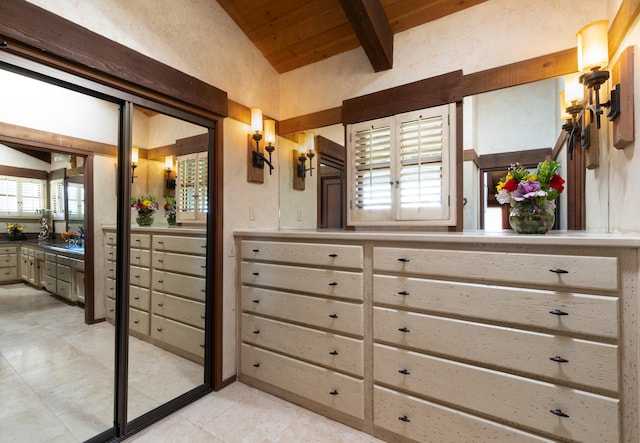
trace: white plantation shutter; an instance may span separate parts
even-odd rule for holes
[[[204,154],[199,154],[198,157],[197,180],[197,209],[198,213],[206,213],[208,210],[208,187],[207,189],[208,181],[208,157],[206,153]]]
[[[351,192],[348,210],[348,223],[354,225],[426,224],[441,225],[455,225],[455,211],[450,211],[449,203],[456,200],[450,195],[455,176],[455,145],[450,135],[453,131],[450,114],[455,112],[455,104],[450,104],[418,111],[411,112],[373,121],[349,125],[347,131],[351,164],[349,169],[350,175]]]
[[[206,214],[208,210],[208,154],[205,152],[185,155],[177,157],[176,200],[177,211],[176,216],[176,221],[187,221],[206,220]]]
[[[76,220],[84,220],[84,185],[80,183],[68,183],[67,190],[68,212],[69,219]]]
[[[60,218],[64,218],[64,179],[57,179],[49,182],[50,184],[50,208],[52,212],[52,217],[56,219]]]
[[[0,215],[7,216],[15,216],[19,215],[18,200],[18,185],[17,178],[12,177],[0,176]]]
[[[28,217],[37,215],[38,211],[44,208],[45,181],[40,179],[35,179],[6,176],[0,176],[0,216],[9,216]]]

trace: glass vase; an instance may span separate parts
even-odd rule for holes
[[[170,212],[172,213],[167,214],[167,222],[169,226],[175,226],[176,224],[176,213],[174,212]]]
[[[547,201],[541,207],[535,206],[529,202],[517,203],[512,207],[509,216],[509,223],[511,227],[516,233],[523,234],[545,234],[552,228],[555,222],[555,201]]]
[[[153,213],[144,214],[140,212],[138,212],[138,216],[136,217],[136,221],[139,226],[150,226],[154,223],[154,218]]]

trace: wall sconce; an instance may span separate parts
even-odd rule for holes
[[[134,183],[134,179],[138,177],[134,175],[135,173],[135,169],[136,169],[138,165],[137,164],[139,159],[139,155],[138,148],[132,148],[131,161],[131,183]]]
[[[262,111],[258,108],[251,108],[251,131],[254,133],[252,137],[256,144],[256,148],[252,153],[252,166],[255,168],[264,169],[264,162],[269,166],[269,174],[271,175],[274,168],[272,164],[272,154],[276,147],[271,144],[275,142],[275,122],[272,120],[265,120],[265,142],[269,144],[265,148],[269,155],[268,160],[259,148],[259,143],[262,139],[263,126]]]
[[[580,72],[585,72],[581,77],[581,82],[589,88],[589,98],[587,107],[595,117],[597,130],[602,126],[600,117],[603,113],[602,106],[610,109],[607,117],[612,121],[616,119],[620,112],[620,87],[618,83],[611,92],[609,101],[600,103],[600,88],[610,77],[609,71],[601,70],[609,64],[608,53],[608,20],[599,20],[584,27],[577,33],[578,67]]]
[[[565,90],[561,92],[561,108],[562,120],[567,121],[562,127],[569,135],[567,140],[568,144],[568,150],[569,158],[572,159],[573,150],[575,145],[575,141],[581,136],[581,122],[584,109],[584,87],[580,82],[580,73],[570,74],[564,77]]]
[[[168,156],[166,157],[165,158],[165,167],[164,171],[166,175],[166,183],[165,187],[168,189],[175,189],[175,179],[171,179],[171,175],[173,164],[173,160],[172,156]]]
[[[300,145],[298,152],[298,156],[296,166],[296,175],[304,181],[307,171],[311,177],[314,168],[312,162],[313,157],[315,157],[314,148],[314,134],[310,132],[304,134],[304,139],[303,144]],[[309,168],[306,168],[306,159],[309,158]]]

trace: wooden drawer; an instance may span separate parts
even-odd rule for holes
[[[316,402],[362,420],[364,416],[364,381],[352,377],[306,363],[245,344],[241,345],[241,373]]]
[[[84,260],[80,259],[71,258],[70,261],[70,267],[75,270],[84,271]]]
[[[519,284],[545,285],[552,289],[573,288],[582,288],[600,290],[618,290],[618,265],[616,257],[581,256],[538,254],[485,252],[375,247],[373,262],[375,271],[386,271],[403,274],[417,274],[441,278],[446,277]],[[527,272],[514,272],[513,266],[504,266],[503,263],[517,263],[519,268]]]
[[[242,283],[253,285],[271,287],[318,294],[325,296],[363,300],[363,277],[362,273],[325,269],[305,268],[283,265],[249,262],[242,261],[241,266],[241,277]]]
[[[130,249],[130,264],[133,265],[145,267],[151,267],[151,253],[149,250],[135,249]]]
[[[56,286],[57,280],[55,276],[52,276],[48,274],[48,273],[44,275],[43,286],[43,288],[52,293],[56,293]]]
[[[561,382],[570,382],[618,392],[618,346],[562,336],[558,336],[465,321],[412,313],[382,308],[374,308],[374,340],[425,351],[434,354],[475,361],[480,363],[555,379]],[[554,361],[550,358],[569,360],[565,362]]]
[[[18,279],[18,271],[17,267],[6,267],[4,268],[0,268],[0,281],[9,281]]]
[[[132,233],[130,237],[130,247],[133,248],[145,249],[149,249],[151,245],[151,236],[148,234],[144,234]]]
[[[363,336],[363,305],[323,298],[306,296],[247,286],[242,286],[242,310],[244,311],[297,322],[338,332]]]
[[[204,358],[204,353],[205,339],[203,330],[162,317],[151,314],[151,336],[158,340],[186,351],[199,357]]]
[[[130,284],[146,288],[150,288],[150,270],[147,268],[132,266],[130,268]]]
[[[61,265],[62,264],[57,264],[56,269],[56,276],[58,280],[61,280],[65,282],[69,282],[70,284],[71,278],[71,270],[69,266]]]
[[[407,439],[418,442],[489,442],[552,443],[553,441],[452,409],[411,396],[377,386],[374,386],[374,425],[395,433]]]
[[[74,295],[71,290],[71,284],[68,282],[60,280],[58,280],[56,284],[56,289],[55,293],[60,296],[68,300],[73,301],[77,301],[74,299]]]
[[[376,344],[374,348],[374,380],[390,386],[397,386],[406,391],[493,416],[571,440],[590,442],[619,442],[619,400],[508,374]],[[570,417],[558,416],[550,411],[560,411]],[[410,374],[406,375],[400,372],[406,369]]]
[[[204,302],[206,293],[206,282],[204,278],[190,276],[157,270],[153,269],[153,289],[159,291],[182,296],[195,300]]]
[[[150,305],[150,289],[134,286],[129,286],[129,293],[130,307],[134,307],[137,309],[145,311],[149,311]]]
[[[150,320],[149,313],[133,308],[129,308],[129,326],[130,330],[145,335],[149,335],[149,330]]]
[[[116,247],[114,246],[105,246],[105,260],[115,262],[116,260]]]
[[[107,278],[114,279],[116,278],[116,262],[106,261],[105,264],[105,275]]]
[[[396,306],[402,309],[417,309],[507,323],[538,327],[568,333],[578,333],[613,338],[618,338],[618,297],[589,295],[566,292],[535,290],[453,282],[446,282],[416,278],[381,275],[374,275],[374,303]],[[557,315],[552,312],[565,313],[569,315]]]
[[[197,256],[172,253],[153,251],[153,265],[155,269],[171,271],[182,273],[190,274],[203,277],[206,275],[206,258],[203,256]]]
[[[106,320],[113,324],[115,319],[115,300],[110,298],[107,298],[105,304],[105,316]]]
[[[15,254],[6,254],[0,255],[0,268],[10,267],[14,267],[17,266],[18,261],[17,256],[17,254],[13,253]]]
[[[106,245],[109,245],[114,246],[117,244],[116,237],[116,232],[114,231],[106,231],[104,235],[104,241]]]
[[[155,314],[195,326],[201,329],[205,328],[205,305],[204,303],[183,298],[160,293],[154,291],[152,295],[151,312]]]
[[[0,254],[17,254],[17,246],[13,245],[4,245],[0,246]]]
[[[46,262],[45,260],[45,275],[55,278],[57,278],[57,266],[55,260],[51,261],[47,260]]]
[[[241,258],[246,259],[257,260],[331,267],[363,269],[363,250],[362,246],[284,242],[278,242],[243,240],[241,244]]]
[[[108,298],[116,299],[115,298],[115,285],[116,283],[115,279],[110,278],[106,278],[105,281],[105,293]]]
[[[242,340],[246,342],[307,360],[325,366],[346,372],[358,376],[363,376],[363,341],[299,326],[246,314],[242,314]]]
[[[34,252],[34,256],[36,259],[44,261],[45,259],[45,252],[39,249],[35,249]]]
[[[57,264],[60,265],[66,266],[70,266],[71,260],[71,258],[66,256],[61,255],[57,255],[56,260]]]
[[[153,235],[153,249],[159,251],[169,251],[181,253],[200,255],[206,255],[206,239],[202,237],[187,237],[179,236],[157,235]]]

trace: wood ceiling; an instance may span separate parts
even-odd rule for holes
[[[376,72],[393,67],[393,35],[481,3],[488,0],[217,0],[222,7],[280,74],[362,46]]]

